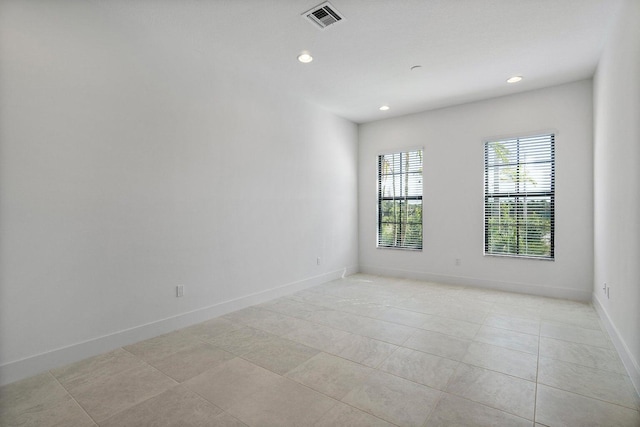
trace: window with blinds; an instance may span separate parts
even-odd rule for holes
[[[422,221],[423,163],[423,150],[416,150],[378,155],[378,219],[377,242],[378,247],[389,248],[422,249],[423,225]]]
[[[546,259],[554,260],[554,218],[555,162],[554,133],[530,137],[484,142],[484,224],[485,234],[484,249],[485,255],[502,255]]]

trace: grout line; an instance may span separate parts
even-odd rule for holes
[[[429,426],[429,422],[431,418],[435,412],[442,399],[445,392],[440,390],[439,389],[440,392],[437,399],[436,399],[435,403],[429,412],[423,424],[423,427]]]
[[[460,396],[456,394],[445,392],[443,390],[442,394],[448,394],[457,398],[465,400],[474,404],[478,405],[497,411],[504,413],[517,418],[531,422],[535,422],[535,421],[507,411],[506,410],[494,407],[488,404],[472,400],[463,396]]]
[[[66,393],[78,406],[94,423],[97,427],[98,426],[98,422],[93,418],[77,400],[72,394],[58,379],[55,375],[53,375],[51,371],[48,371],[48,374],[64,389]]]
[[[543,386],[557,390],[566,393],[592,400],[594,400],[610,405],[612,405],[629,410],[639,412],[640,416],[640,410],[635,408],[631,408],[627,406],[617,403],[603,400],[597,397],[589,396],[573,391],[563,389],[556,386],[552,386],[547,384],[541,383]]]

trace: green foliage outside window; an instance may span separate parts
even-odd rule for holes
[[[496,254],[517,254],[527,256],[549,257],[551,250],[551,220],[550,216],[551,206],[549,200],[539,200],[525,201],[519,199],[503,202],[490,202],[486,209],[491,213],[487,219],[487,231],[489,235],[487,253]]]
[[[386,200],[381,203],[382,212],[381,229],[379,246],[396,246],[419,249],[422,245],[422,204],[412,203],[407,203],[401,200],[392,201]]]

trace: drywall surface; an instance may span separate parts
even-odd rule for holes
[[[357,125],[273,89],[248,70],[237,69],[230,63],[198,62],[198,52],[189,46],[173,51],[163,51],[164,41],[103,12],[96,2],[60,1],[4,2],[0,16],[0,277],[0,382],[4,383],[90,355],[290,291],[357,270]],[[184,285],[184,297],[176,298],[176,285]]]
[[[587,80],[540,90],[359,125],[359,187],[360,267],[363,272],[374,272],[444,282],[584,300],[591,299],[593,250],[592,183],[592,82]],[[555,261],[507,258],[483,255],[483,178],[484,174],[483,141],[488,138],[525,136],[551,130],[556,133],[556,210]],[[423,251],[414,251],[376,248],[376,158],[379,153],[413,147],[424,147],[423,198]]]
[[[594,239],[594,278],[593,291],[596,304],[604,312],[602,317],[608,325],[615,342],[636,387],[640,392],[640,168],[640,26],[640,1],[626,1],[606,46],[594,79],[595,120],[594,177],[595,226]],[[609,290],[609,297],[603,291],[605,283]]]

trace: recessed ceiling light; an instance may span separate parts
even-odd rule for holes
[[[306,52],[303,52],[299,54],[297,58],[299,62],[304,63],[309,63],[313,61],[313,58],[310,53]]]
[[[524,78],[521,76],[513,76],[508,79],[507,78],[507,83],[515,83],[519,82]]]
[[[383,105],[379,107],[379,110],[384,111],[386,111],[390,109],[391,108],[387,105]]]

